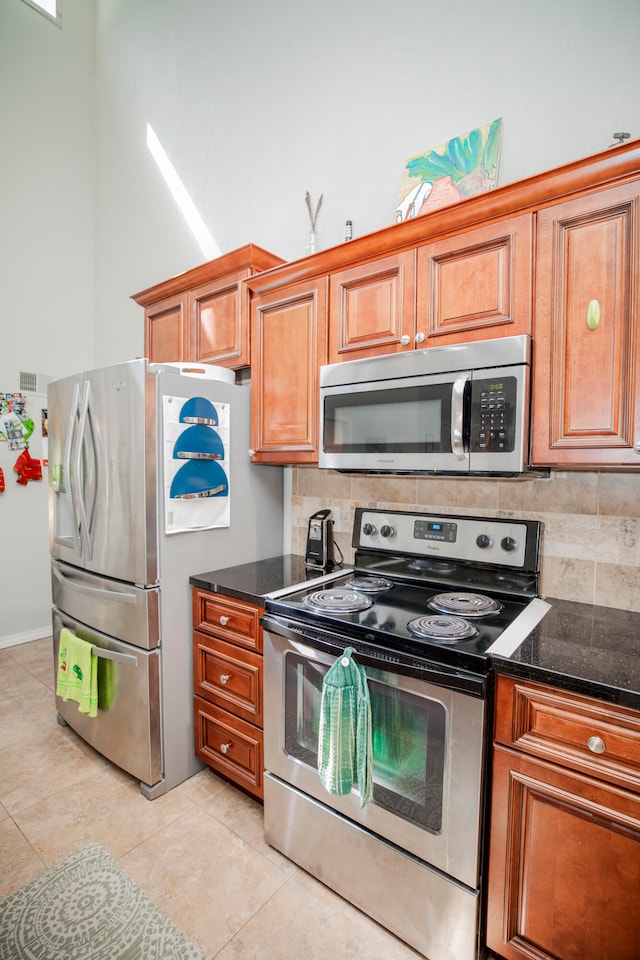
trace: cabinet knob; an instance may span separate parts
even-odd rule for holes
[[[606,747],[604,742],[599,736],[593,736],[588,739],[587,744],[590,751],[597,754],[601,754],[605,752]]]
[[[220,750],[223,754],[227,754],[230,749],[232,745],[230,741],[225,743],[220,744]]]
[[[416,343],[420,343],[424,342],[425,338],[425,334],[422,332],[418,332],[415,337],[415,341]]]
[[[638,454],[640,454],[640,440],[634,443],[634,448],[633,446],[634,451]]]
[[[250,449],[248,451],[249,456],[252,457],[254,456],[256,450]]]
[[[400,343],[404,346],[408,345],[411,341],[411,339],[409,335],[405,334],[400,337]]]
[[[228,616],[220,615],[219,620],[220,624],[224,626],[225,625],[229,622],[229,618]]]
[[[592,299],[589,303],[587,309],[587,325],[590,330],[594,330],[598,327],[600,320],[600,307],[598,299]]]
[[[227,684],[230,678],[230,675],[227,675],[221,674],[219,678],[220,682],[223,684]]]

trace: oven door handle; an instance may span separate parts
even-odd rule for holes
[[[461,460],[465,459],[464,439],[464,398],[467,385],[470,381],[470,372],[465,372],[460,374],[455,378],[452,388],[451,411],[451,448],[453,453],[457,459]]]
[[[414,660],[412,664],[402,664],[393,659],[392,652],[387,660],[381,649],[371,656],[356,639],[337,635],[326,630],[319,631],[317,637],[307,637],[304,632],[306,626],[284,621],[268,612],[260,618],[260,624],[265,632],[282,638],[303,657],[327,665],[332,665],[346,647],[353,646],[355,653],[355,658],[360,665],[366,668],[370,679],[376,680],[394,672],[417,678],[431,684],[479,698],[486,696],[487,676],[472,673],[425,659]]]

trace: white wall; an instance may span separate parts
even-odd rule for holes
[[[426,0],[83,0],[65,0],[62,31],[19,0],[2,0],[0,7],[0,324],[0,390],[15,390],[20,369],[56,376],[142,354],[142,311],[129,295],[204,260],[166,189],[145,145],[146,123],[151,123],[222,252],[252,241],[289,260],[304,255],[308,229],[304,193],[325,197],[318,222],[320,248],[342,242],[346,218],[357,236],[392,223],[404,159],[499,116],[504,118],[501,185],[605,148],[620,128],[639,138],[640,4],[635,0],[486,0],[444,4]],[[6,493],[0,495],[3,554],[0,638],[35,634],[49,618],[45,485],[19,488],[9,476]]]
[[[99,354],[114,360],[143,351],[141,309],[126,300],[130,294],[203,261],[203,257],[176,210],[145,147],[145,124],[151,123],[223,253],[251,241],[289,260],[304,256],[308,229],[304,193],[325,197],[318,221],[320,248],[343,242],[345,219],[353,220],[354,234],[364,234],[392,223],[405,158],[500,116],[504,121],[500,184],[512,181],[606,148],[620,128],[640,137],[638,106],[640,90],[640,3],[636,0],[497,0],[442,3],[431,0],[246,0],[99,0],[97,102],[99,128],[97,309]]]
[[[64,26],[62,30],[20,0],[2,0],[0,7],[0,393],[18,390],[20,370],[57,378],[94,360],[94,112],[95,0],[64,0]],[[0,442],[0,466],[4,472],[6,489],[0,496],[0,537],[2,560],[0,583],[0,641],[32,639],[50,630],[50,585],[49,581],[46,480],[18,486],[13,466],[19,454]],[[38,423],[30,445],[31,456],[41,457],[40,412],[46,405],[46,397],[29,394],[27,413]]]

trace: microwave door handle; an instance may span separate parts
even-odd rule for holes
[[[452,389],[451,414],[451,445],[452,451],[458,460],[465,459],[464,441],[463,437],[464,401],[465,388],[470,379],[470,374],[466,372],[459,375],[454,381]]]

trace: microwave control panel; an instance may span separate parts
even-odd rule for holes
[[[514,450],[516,439],[516,425],[517,381],[515,377],[507,376],[503,378],[473,380],[471,394],[470,443],[470,452],[510,452]]]

